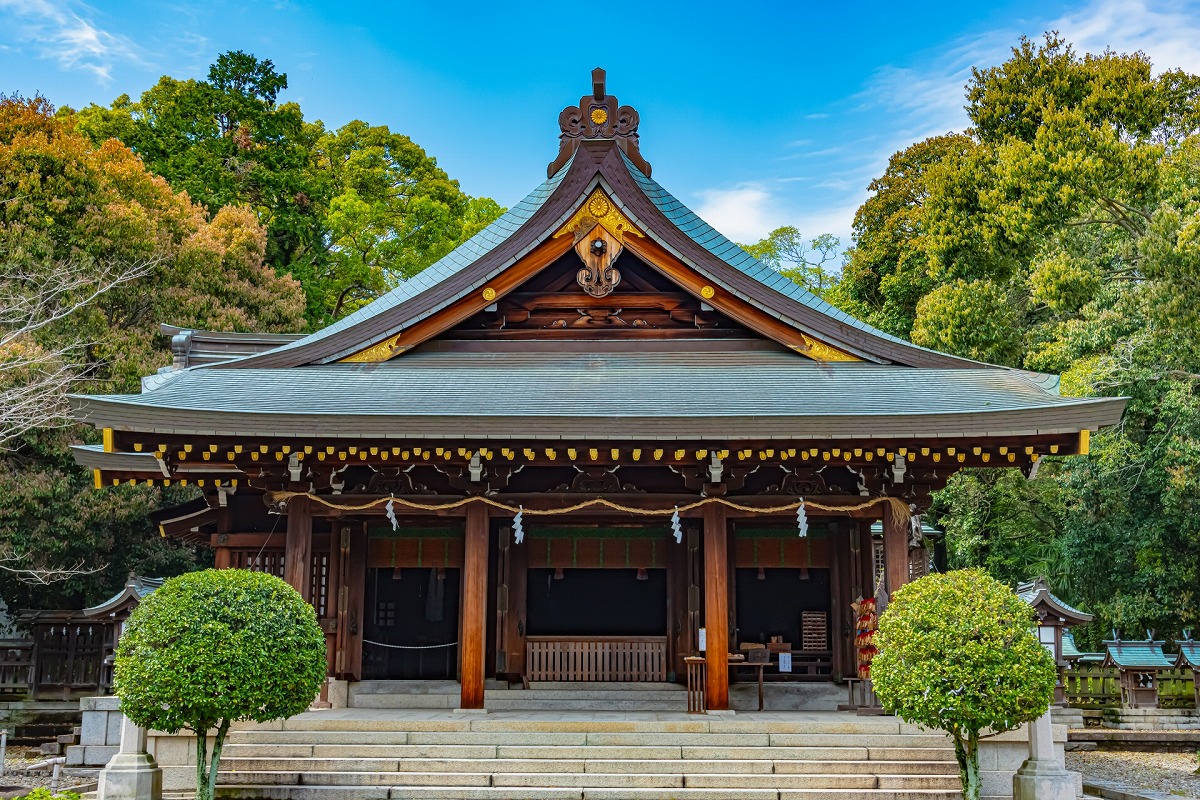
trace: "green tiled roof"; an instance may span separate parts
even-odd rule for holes
[[[1077,647],[1072,634],[1070,632],[1064,631],[1062,635],[1062,657],[1065,659],[1077,659],[1084,655]],[[1099,656],[1102,654],[1094,654]]]
[[[1176,640],[1176,644],[1180,651],[1179,666],[1189,665],[1196,670],[1200,670],[1200,642],[1189,638],[1184,640]]]
[[[1162,651],[1163,641],[1149,640],[1128,641],[1122,640],[1106,640],[1104,644],[1106,648],[1105,661],[1123,669],[1165,669],[1173,666],[1173,662]]]
[[[1018,372],[992,368],[917,370],[899,366],[860,363],[827,365],[797,359],[787,351],[660,352],[607,348],[591,341],[587,352],[573,352],[561,345],[554,351],[445,352],[421,349],[380,365],[328,364],[294,368],[184,369],[141,395],[77,396],[72,401],[90,423],[106,427],[184,432],[289,430],[298,424],[311,435],[314,418],[328,427],[328,435],[351,435],[365,426],[393,437],[426,435],[555,437],[635,435],[662,438],[744,436],[756,438],[859,436],[965,436],[1063,433],[1117,422],[1124,402],[1119,400],[1066,398],[1049,394]]]

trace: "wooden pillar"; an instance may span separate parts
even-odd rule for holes
[[[229,569],[232,565],[232,554],[229,547],[223,546],[233,528],[233,520],[232,509],[225,505],[219,507],[217,511],[217,539],[219,543],[214,552],[214,569]],[[221,494],[224,500],[225,495]]]
[[[892,503],[884,504],[884,510],[882,523],[883,534],[886,586],[889,597],[897,590],[908,582],[909,574],[909,557],[908,553],[909,523],[907,518],[895,513]]]
[[[311,590],[312,552],[312,512],[310,499],[305,496],[294,496],[287,503],[287,528],[285,544],[284,580],[299,592],[306,601],[310,599]]]
[[[474,502],[467,506],[465,529],[464,563],[462,587],[461,666],[461,692],[460,709],[484,709],[485,650],[486,646],[488,557],[488,507],[482,503]]]
[[[729,675],[728,658],[729,606],[728,601],[729,585],[728,541],[725,507],[712,503],[703,507],[704,530],[705,590],[706,672],[705,707],[709,710],[727,710],[729,706]]]
[[[367,533],[365,523],[342,519],[335,524],[332,544],[340,550],[339,561],[340,574],[337,596],[337,651],[335,657],[335,673],[341,678],[358,681],[362,676],[362,628],[365,610],[365,591],[367,555]]]
[[[849,543],[850,535],[849,526],[841,522],[834,522],[829,525],[830,537],[830,592],[831,598],[830,633],[830,644],[832,652],[831,667],[833,680],[840,682],[845,674],[844,654],[848,637],[844,635],[846,615],[849,611],[846,585],[849,578]]]

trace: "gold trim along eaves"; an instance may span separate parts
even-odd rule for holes
[[[818,340],[802,332],[800,335],[805,344],[805,348],[797,346],[792,349],[817,361],[826,362],[861,362],[863,359]]]
[[[397,346],[401,334],[397,334],[382,341],[339,360],[342,363],[381,363],[403,352],[408,348]]]

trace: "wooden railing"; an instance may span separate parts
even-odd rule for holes
[[[1065,699],[1069,706],[1086,709],[1115,708],[1121,705],[1120,673],[1116,668],[1107,668],[1094,665],[1075,665],[1062,671]],[[1170,669],[1158,672],[1158,704],[1160,708],[1188,708],[1194,705],[1194,680],[1192,670]]]
[[[561,636],[532,636],[526,638],[526,679],[530,681],[625,681],[638,682],[666,680],[667,663],[666,637],[631,637],[609,636],[583,637]]]
[[[29,639],[2,639],[0,643],[0,693],[25,693],[30,690],[33,678],[33,642]]]

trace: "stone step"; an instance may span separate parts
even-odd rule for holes
[[[353,697],[366,694],[441,694],[460,695],[461,689],[459,682],[451,680],[441,680],[371,681],[350,682],[348,689],[349,696]]]
[[[582,711],[600,709],[609,712],[627,711],[664,712],[675,712],[686,711],[686,699],[682,697],[671,699],[654,700],[630,699],[626,695],[603,699],[580,700],[565,698],[540,698],[527,696],[523,693],[512,693],[511,696],[496,695],[489,697],[486,702],[487,708],[492,711],[513,710],[548,711]]]
[[[638,757],[615,759],[587,758],[525,758],[519,759],[483,757],[450,758],[426,757],[389,758],[385,757],[317,757],[222,757],[221,769],[233,773],[283,772],[305,773],[366,772],[394,775],[412,772],[511,772],[683,774],[702,773],[733,775],[762,774],[794,774],[809,775],[832,774],[876,774],[957,776],[957,764],[949,761],[873,761],[861,760],[821,761],[725,759],[686,760],[677,757],[652,759]]]
[[[829,800],[847,797],[845,789],[727,789],[671,788],[666,789],[550,787],[399,786],[296,786],[248,784],[219,786],[216,795],[227,800]],[[962,800],[960,791],[928,790],[857,789],[852,796],[872,800]]]
[[[352,695],[347,703],[353,708],[400,709],[453,709],[459,707],[461,702],[460,693],[450,694],[428,693],[393,694],[373,693]]]

